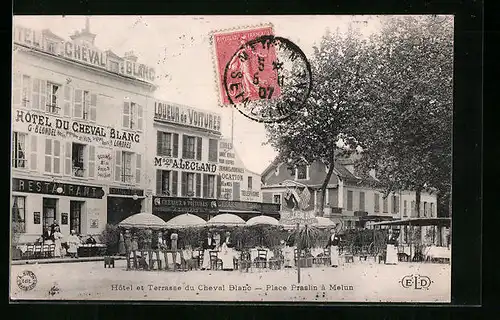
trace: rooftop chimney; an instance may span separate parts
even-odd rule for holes
[[[70,37],[72,40],[77,41],[87,42],[93,45],[95,40],[96,34],[91,33],[90,30],[90,18],[91,17],[87,16],[85,22],[85,28],[80,31],[82,32],[77,31],[71,36]]]

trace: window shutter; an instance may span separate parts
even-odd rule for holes
[[[52,171],[52,140],[48,138],[46,138],[45,141],[45,168],[44,166],[45,172],[51,173]]]
[[[43,80],[40,80],[40,110],[44,110],[46,108],[47,102],[47,81]]]
[[[40,109],[40,91],[41,81],[38,79],[33,79],[32,84],[32,108],[35,109]]]
[[[56,174],[60,174],[62,173],[61,166],[62,162],[61,161],[61,149],[62,145],[60,141],[58,140],[53,140],[53,173]]]
[[[185,135],[183,135],[182,144],[182,158],[186,158],[187,156],[186,157],[187,151],[187,145],[188,137]]]
[[[37,136],[33,135],[31,137],[31,144],[30,161],[29,159],[30,166],[30,170],[37,170],[37,153],[38,155],[37,148]]]
[[[97,111],[97,94],[91,94],[90,97],[90,107],[89,105],[90,113],[90,120],[95,122],[97,117],[96,113]]]
[[[116,152],[115,150],[115,181],[121,181],[121,151],[117,150]]]
[[[141,180],[141,171],[142,165],[141,160],[141,154],[136,154],[136,183],[139,184]]]
[[[157,196],[162,194],[162,170],[156,170],[156,194]]]
[[[203,174],[203,194],[202,196],[206,198],[208,197],[208,176],[207,174]]]
[[[94,178],[95,176],[95,146],[91,145],[88,145],[89,154],[88,155],[88,177],[90,178]]]
[[[217,175],[217,195],[216,193],[217,198],[220,198],[221,196],[221,186],[222,182],[221,177],[220,175]]]
[[[15,72],[13,76],[13,90],[12,103],[15,108],[19,108],[21,106],[22,94],[22,76],[19,72]]]
[[[202,197],[201,192],[201,182],[202,184],[201,177],[201,173],[196,173],[196,197]]]
[[[83,116],[83,107],[82,105],[83,91],[79,89],[75,89],[74,92],[74,103],[73,116],[77,118],[82,118]]]
[[[73,88],[70,86],[64,86],[64,99],[63,112],[64,116],[66,116],[71,117],[72,103]]]
[[[179,134],[175,133],[173,135],[172,133],[173,144],[172,157],[176,158],[178,157],[179,139]]]
[[[130,126],[130,103],[126,101],[125,100],[123,107],[123,127],[125,128],[129,128]]]
[[[186,196],[187,194],[187,174],[186,172],[182,172],[181,175],[181,194],[182,196]]]
[[[71,175],[72,173],[72,163],[71,159],[72,155],[72,143],[70,142],[66,142],[65,145],[65,166],[64,164],[65,170],[65,175]]]
[[[157,152],[156,150],[157,155],[163,155],[162,150],[163,140],[162,142],[163,137],[163,133],[161,131],[157,131]]]
[[[202,141],[203,141],[201,137],[199,137],[198,136],[196,145],[197,149],[196,154],[196,159],[200,161],[202,158]]]
[[[171,196],[177,196],[178,194],[178,172],[176,171],[172,171],[171,175],[172,183]]]
[[[138,130],[142,130],[143,124],[143,109],[142,105],[137,105],[137,126]]]

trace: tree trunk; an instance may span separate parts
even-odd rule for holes
[[[332,160],[330,164],[329,169],[320,189],[320,196],[319,211],[318,216],[323,216],[324,214],[324,206],[326,193],[326,189],[333,173],[334,169],[334,160],[335,158],[333,154],[332,156]]]

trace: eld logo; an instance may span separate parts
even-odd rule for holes
[[[401,283],[402,287],[407,288],[411,288],[419,290],[424,289],[428,290],[428,289],[433,282],[430,278],[426,276],[416,275],[407,275],[400,280],[399,283]]]

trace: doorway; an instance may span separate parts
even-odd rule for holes
[[[81,223],[81,216],[82,210],[84,203],[83,201],[70,201],[70,230],[75,230],[76,234],[81,234],[82,230]]]
[[[49,198],[43,198],[43,218],[42,216],[44,226],[50,226],[55,222],[57,222],[57,199]]]

